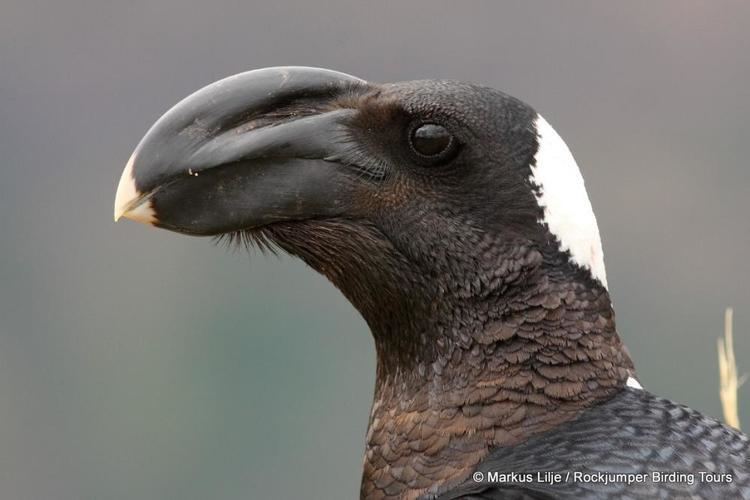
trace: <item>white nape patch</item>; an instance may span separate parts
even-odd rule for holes
[[[119,182],[114,205],[114,218],[115,222],[124,217],[142,223],[153,224],[157,220],[150,200],[146,200],[136,205],[136,201],[143,195],[137,190],[134,179],[133,166],[135,158],[135,154],[133,154],[128,161],[122,174]]]
[[[643,388],[641,385],[634,377],[630,376],[627,380],[626,385],[628,387],[643,390]]]
[[[571,261],[583,268],[588,269],[593,277],[607,287],[607,282],[600,237],[597,222],[587,194],[580,170],[565,142],[540,114],[535,121],[538,140],[538,148],[535,158],[535,164],[531,166],[532,173],[530,181],[540,189],[536,199],[545,214],[542,221],[559,241],[562,250],[570,253]]]

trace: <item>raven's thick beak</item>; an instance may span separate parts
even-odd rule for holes
[[[208,235],[258,227],[278,221],[337,216],[347,207],[347,189],[339,189],[353,178],[345,167],[352,148],[346,126],[356,111],[341,104],[342,98],[365,90],[369,86],[363,80],[330,70],[300,67],[277,67],[242,73],[211,84],[183,100],[161,117],[139,143],[122,173],[115,200],[115,221],[122,217],[187,234]]]

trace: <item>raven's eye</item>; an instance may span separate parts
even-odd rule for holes
[[[448,160],[456,148],[456,140],[445,127],[431,123],[423,123],[412,128],[409,139],[411,147],[418,156],[433,163]]]

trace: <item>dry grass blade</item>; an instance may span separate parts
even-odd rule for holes
[[[732,308],[726,308],[725,313],[724,338],[718,338],[718,352],[720,383],[720,396],[725,422],[736,429],[740,429],[740,422],[738,412],[738,389],[745,383],[747,376],[745,375],[738,379],[737,369],[733,346],[733,312]]]

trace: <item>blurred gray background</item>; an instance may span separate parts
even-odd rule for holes
[[[256,498],[351,499],[357,495],[364,438],[374,377],[374,351],[365,323],[329,283],[295,260],[225,251],[205,239],[191,239],[128,222],[113,224],[112,208],[117,179],[135,144],[163,111],[197,88],[238,71],[272,65],[310,65],[328,67],[377,81],[438,78],[469,80],[500,88],[535,105],[564,136],[581,165],[599,221],[620,329],[647,389],[720,417],[715,337],[721,333],[724,306],[735,305],[736,352],[741,371],[750,369],[750,164],[750,34],[750,2],[595,2],[365,2],[131,1],[127,2],[3,0],[0,6],[0,500],[188,500]],[[750,385],[741,391],[741,417],[750,426]]]

